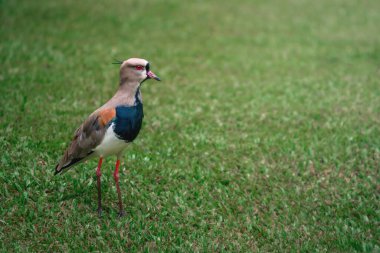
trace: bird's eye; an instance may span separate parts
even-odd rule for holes
[[[135,69],[140,71],[144,69],[144,67],[140,65],[139,65],[135,67]]]

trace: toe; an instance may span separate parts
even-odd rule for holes
[[[124,210],[122,210],[120,211],[118,216],[120,217],[118,218],[124,217],[126,214]]]

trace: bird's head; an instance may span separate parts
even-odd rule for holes
[[[149,62],[144,59],[136,58],[130,58],[130,59],[123,61],[119,61],[115,63],[121,64],[120,69],[120,79],[121,83],[127,82],[131,82],[140,84],[146,80],[149,79],[154,79],[160,82],[160,78],[153,73],[150,69],[150,67]]]

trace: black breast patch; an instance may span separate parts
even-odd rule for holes
[[[143,112],[143,105],[140,101],[136,105],[132,106],[120,106],[116,107],[116,116],[114,120],[115,125],[114,126],[114,131],[120,139],[124,140],[127,142],[132,142],[137,136],[141,128],[144,115]]]

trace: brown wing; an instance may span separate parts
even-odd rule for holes
[[[100,144],[104,137],[107,127],[108,123],[115,117],[116,113],[115,108],[111,108],[94,112],[75,132],[73,139],[71,143],[64,153],[64,154],[60,161],[57,165],[55,169],[55,174],[61,173],[62,171],[71,167],[76,164],[89,158],[93,152],[93,149]]]

